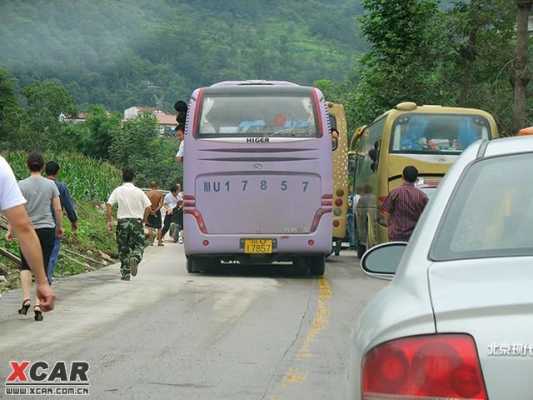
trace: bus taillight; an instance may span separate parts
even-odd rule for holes
[[[321,107],[320,99],[318,90],[315,87],[312,91],[313,106],[315,114],[318,124],[317,124],[319,132],[319,137],[323,137],[324,124],[323,126]]]
[[[333,212],[331,208],[321,208],[316,211],[316,212],[314,216],[310,231],[310,233],[314,233],[317,229],[321,219],[323,215]]]
[[[192,136],[197,137],[199,132],[200,114],[201,114],[203,98],[203,90],[199,88],[198,94],[196,99],[194,115],[193,123],[192,128]]]
[[[204,234],[208,234],[207,228],[204,220],[202,215],[198,210],[194,209],[186,209],[185,211],[184,209],[184,214],[188,214],[193,216],[195,219],[198,225],[200,231]]]
[[[337,198],[335,201],[335,205],[338,207],[341,207],[343,204],[343,200],[341,198]]]
[[[333,205],[333,195],[329,194],[325,194],[327,195],[323,195],[321,201],[321,206],[326,207],[332,207]]]

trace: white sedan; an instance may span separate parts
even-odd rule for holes
[[[364,311],[354,332],[353,360],[350,371],[350,399],[382,400],[387,399],[462,399],[533,400],[533,136],[477,142],[468,148],[448,172],[421,218],[409,243],[388,243],[369,250],[361,261],[362,268],[370,275],[380,278],[395,276],[390,285],[373,298]]]

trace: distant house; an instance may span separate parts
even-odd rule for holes
[[[124,111],[124,121],[131,120],[137,118],[140,114],[147,113],[151,113],[156,119],[158,123],[159,127],[160,135],[165,136],[174,136],[174,131],[177,126],[176,115],[172,114],[168,114],[163,111],[155,109],[156,108],[138,106],[134,106],[129,108]]]
[[[59,121],[62,122],[76,124],[83,123],[86,121],[88,114],[85,112],[79,112],[77,115],[73,116],[67,115],[63,113],[62,112],[59,116]]]

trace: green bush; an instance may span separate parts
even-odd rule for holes
[[[91,159],[83,155],[74,153],[45,153],[45,161],[54,160],[58,162],[61,168],[59,178],[60,180],[65,182],[72,196],[79,201],[104,201],[114,188],[120,184],[121,179],[119,170],[108,163]],[[26,165],[26,153],[22,152],[11,152],[5,155],[7,160],[11,165],[18,179],[22,179],[28,176],[28,171]]]

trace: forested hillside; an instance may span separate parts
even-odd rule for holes
[[[353,68],[357,57],[366,47],[357,30],[356,18],[363,12],[359,0],[332,0],[325,2],[318,0],[142,0],[40,1],[0,1],[0,67],[5,67],[17,78],[21,87],[34,81],[53,78],[60,80],[82,109],[89,104],[103,104],[111,110],[119,111],[134,104],[154,105],[161,104],[168,109],[177,97],[187,97],[195,87],[226,79],[281,79],[310,84],[317,79],[342,80]]]

